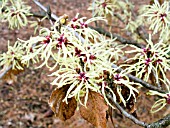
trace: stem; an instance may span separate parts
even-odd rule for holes
[[[139,26],[137,29],[137,33],[146,43],[146,39],[149,39],[149,36],[143,26]]]
[[[126,117],[133,121],[134,123],[144,127],[147,127],[148,125],[148,124],[139,120],[132,115],[127,112],[115,101],[113,99],[110,95],[107,95],[107,96],[113,103],[120,112]]]
[[[9,1],[14,5],[14,1],[12,0]]]
[[[149,126],[144,126],[147,128],[161,128],[166,127],[170,125],[170,114],[168,114],[168,115],[161,119],[148,125]]]

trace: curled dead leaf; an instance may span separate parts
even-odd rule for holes
[[[77,107],[77,102],[74,97],[73,97],[69,99],[68,100],[68,104],[67,104],[64,102],[63,101],[64,97],[65,98],[67,90],[68,90],[68,86],[65,86],[59,89],[57,87],[52,93],[49,100],[49,104],[52,110],[55,114],[58,117],[62,120],[64,120],[64,121],[71,118],[74,114]]]
[[[15,76],[22,72],[25,70],[22,70],[12,69],[12,67],[5,67],[5,65],[1,71],[0,70],[0,75],[5,82],[9,84],[12,84],[17,81],[17,76]]]
[[[108,107],[105,102],[103,97],[98,93],[96,92],[90,91],[88,96],[88,100],[86,106],[86,107],[81,105],[80,108],[80,113],[83,118],[98,128],[106,128],[106,112],[108,109]]]

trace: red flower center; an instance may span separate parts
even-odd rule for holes
[[[67,38],[63,36],[65,35],[63,34],[57,39],[58,43],[57,46],[58,48],[62,48],[62,47],[63,42],[66,46],[68,43],[67,42]]]
[[[170,94],[167,94],[168,98],[166,98],[166,103],[169,104],[170,104]]]
[[[120,81],[120,80],[122,77],[118,74],[117,73],[114,77],[115,80]]]
[[[88,77],[86,77],[85,72],[81,72],[80,74],[79,72],[79,79],[82,80],[86,80],[84,81],[88,80]]]

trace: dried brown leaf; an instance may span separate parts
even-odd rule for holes
[[[15,76],[22,72],[25,70],[15,70],[17,69],[13,70],[15,69],[10,69],[10,70],[6,72],[6,73],[2,78],[6,83],[11,84],[12,84],[17,81],[17,76]],[[0,74],[6,71],[7,69],[5,66],[0,72]]]
[[[80,113],[83,118],[98,128],[106,128],[106,112],[108,109],[108,107],[105,102],[103,97],[98,93],[96,92],[90,91],[88,96],[88,100],[86,106],[86,107],[81,105],[80,108]]]
[[[68,104],[66,104],[66,103],[62,101],[65,97],[66,93],[68,89],[68,86],[64,86],[66,87],[63,87],[59,89],[56,88],[52,93],[49,100],[49,103],[52,110],[55,114],[58,117],[62,120],[64,120],[64,121],[72,117],[74,114],[77,107],[77,102],[74,97],[73,97],[69,99],[68,100]]]
[[[72,98],[68,99],[68,104],[64,103],[66,102],[61,102],[61,104],[59,110],[58,116],[60,119],[65,121],[66,120],[72,117],[74,114],[77,107],[77,102],[73,96]]]

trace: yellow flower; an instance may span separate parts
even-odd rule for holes
[[[146,17],[148,21],[147,21],[150,26],[149,29],[152,30],[153,30],[153,34],[154,34],[160,31],[162,32],[168,28],[170,24],[170,15],[169,6],[169,2],[165,1],[164,2],[161,6],[160,3],[156,0],[154,0],[154,4],[150,5],[146,5],[144,13],[142,16]]]

